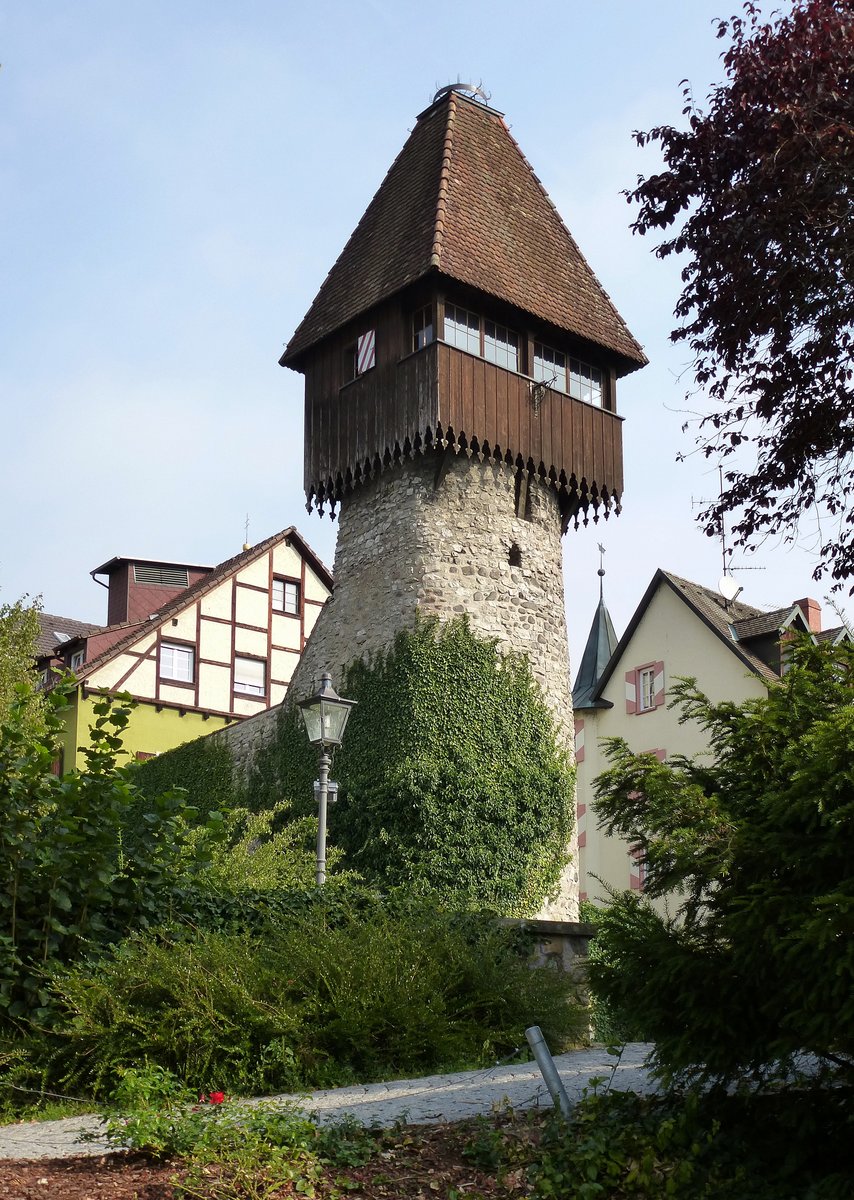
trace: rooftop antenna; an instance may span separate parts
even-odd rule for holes
[[[605,548],[601,543],[597,545],[600,555],[600,565],[597,573],[600,580],[600,603],[603,602],[603,584],[605,572],[603,561],[605,552]]]
[[[253,548],[252,547],[248,540],[250,519],[248,512],[245,517],[244,528],[244,538],[243,551],[247,551]]]

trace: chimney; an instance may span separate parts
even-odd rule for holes
[[[818,602],[810,598],[803,598],[793,602],[802,610],[805,620],[811,632],[816,633],[820,632],[822,627],[821,618],[821,607]]]

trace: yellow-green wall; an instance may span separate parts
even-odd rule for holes
[[[136,753],[158,754],[233,723],[222,717],[211,715],[207,717],[200,713],[163,707],[158,711],[154,704],[137,702],[130,715],[123,742],[126,755],[120,756],[119,762],[125,762],[134,757]],[[70,698],[70,704],[63,714],[65,729],[62,741],[64,770],[80,769],[85,763],[80,747],[89,744],[89,727],[97,720],[93,709],[99,697],[92,695],[81,696],[79,687]]]

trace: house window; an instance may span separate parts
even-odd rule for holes
[[[75,651],[71,656],[69,664],[71,670],[76,671],[83,665],[85,657],[85,651],[81,649],[82,650]]]
[[[445,304],[444,341],[510,370],[518,371],[519,355],[519,340],[517,334],[494,321],[482,319],[478,314],[452,304]]]
[[[603,376],[600,369],[543,344],[535,342],[534,351],[533,376],[536,381],[544,382],[550,387],[597,407],[602,407],[603,395]]]
[[[433,341],[433,323],[432,306],[428,305],[413,314],[413,328],[412,351],[418,351]]]
[[[630,886],[631,890],[643,891],[647,880],[647,866],[643,849],[640,845],[630,846],[628,851],[629,859],[629,874]]]
[[[658,662],[645,664],[626,673],[625,680],[626,712],[630,714],[649,712],[663,706],[665,701],[664,676],[664,662]]]
[[[638,671],[638,707],[640,711],[647,711],[655,708],[655,667],[647,667]]]
[[[274,578],[272,588],[272,605],[273,611],[290,615],[298,616],[300,611],[300,584],[295,581]]]
[[[239,693],[257,696],[266,696],[266,661],[257,659],[236,656],[234,662],[234,691]]]
[[[160,650],[160,678],[181,683],[192,683],[194,679],[194,669],[195,649],[189,646],[166,643],[162,643]]]

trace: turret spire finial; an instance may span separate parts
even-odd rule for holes
[[[600,565],[597,573],[600,579],[600,602],[603,601],[603,583],[605,572],[603,562],[605,551],[605,547],[599,542],[598,547],[600,554]]]

